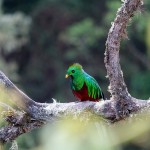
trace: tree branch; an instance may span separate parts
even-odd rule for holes
[[[106,43],[105,60],[105,65],[107,70],[107,74],[109,78],[110,82],[109,90],[112,96],[112,99],[116,100],[125,99],[127,100],[131,98],[129,94],[125,83],[123,78],[123,74],[120,65],[119,60],[119,52],[121,39],[127,36],[126,28],[129,21],[135,12],[142,4],[142,1],[140,0],[125,0],[121,7],[122,8],[119,8],[115,19],[109,31],[108,36]]]
[[[119,120],[128,116],[132,113],[145,110],[149,111],[150,104],[150,100],[146,101],[136,99],[130,96],[123,78],[123,74],[119,62],[119,55],[120,41],[124,36],[126,32],[126,27],[128,22],[133,15],[136,10],[142,5],[142,1],[138,0],[125,0],[121,7],[118,10],[116,17],[108,34],[108,37],[106,42],[105,63],[106,68],[110,83],[109,89],[112,97],[108,100],[99,102],[92,102],[88,101],[75,103],[76,102],[66,103],[60,103],[54,102],[50,104],[44,104],[36,102],[30,98],[20,90],[6,77],[4,73],[0,72],[0,84],[4,86],[4,91],[9,94],[9,96],[14,103],[24,111],[24,112],[17,111],[10,114],[6,116],[6,121],[10,124],[0,129],[0,142],[7,142],[13,140],[20,135],[26,132],[28,132],[35,128],[41,127],[44,123],[54,121],[71,115],[74,118],[83,116],[85,120],[84,113],[89,114],[87,115],[94,114],[101,117],[114,122]]]

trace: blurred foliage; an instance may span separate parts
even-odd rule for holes
[[[147,54],[150,61],[150,14],[149,16],[148,14],[149,18],[149,19],[145,21],[147,21],[147,25],[146,30],[147,28],[146,33],[146,40],[147,50]]]
[[[134,90],[134,95],[138,96],[136,97],[143,99],[141,98],[145,99],[149,99],[150,97],[149,93],[150,89],[150,84],[145,84],[148,83],[149,83],[150,77],[150,72],[146,72],[142,73],[142,71],[140,74],[136,75],[131,79],[132,81],[132,85],[131,85]]]
[[[37,101],[44,102],[51,102],[52,96],[62,102],[76,101],[69,87],[69,81],[64,79],[65,74],[68,66],[75,62],[81,63],[86,71],[97,79],[104,93],[106,98],[109,98],[109,93],[106,91],[109,83],[105,77],[106,75],[106,70],[104,64],[104,59],[105,43],[109,29],[118,9],[121,4],[120,0],[68,0],[63,1],[59,0],[0,0],[0,7],[0,70],[4,71],[9,77],[14,82],[30,96]],[[149,63],[150,59],[150,0],[145,0],[141,13],[138,11],[128,26],[128,30],[129,40],[124,40],[121,45],[121,50],[120,59],[122,68],[124,73],[124,77],[127,84],[128,88],[132,95],[138,98],[148,98],[150,89],[149,85],[150,79],[149,68],[136,56],[142,54],[145,61]],[[75,136],[73,145],[78,147],[72,147],[72,149],[80,149],[84,145],[92,149],[97,148],[89,146],[94,143],[102,149],[110,149],[110,145],[112,146],[111,136],[119,141],[120,136],[114,134],[114,132],[107,135],[109,140],[106,140],[99,143],[97,135],[91,135],[92,133],[97,134],[91,126],[84,130],[87,132],[86,138],[81,139]],[[58,124],[51,127],[47,127],[44,132],[45,137],[52,136],[45,141],[47,141],[55,137],[52,141],[56,143],[57,137],[66,136],[60,133],[64,132],[68,135],[63,142],[67,142],[72,139],[70,133],[65,130],[70,127],[64,125],[66,121],[62,124]],[[18,140],[22,150],[33,148],[39,142],[38,133],[24,135],[18,139]],[[128,140],[127,144],[123,142],[117,143],[117,148],[113,146],[111,150],[116,149],[142,149],[147,150],[149,146],[140,147],[140,142],[135,142],[134,141],[135,137],[133,137]],[[58,150],[61,146],[65,148],[66,144],[59,141],[59,144],[54,144],[56,145]],[[137,141],[139,141],[142,132],[138,131],[140,135],[137,135]],[[143,126],[134,125],[140,130]],[[133,46],[135,55],[133,56],[132,50]],[[149,127],[147,131],[147,138],[149,131]],[[42,149],[39,144],[39,149]],[[119,131],[113,130],[118,133]],[[143,144],[146,145],[147,141]],[[87,137],[90,137],[88,141]],[[44,148],[46,149],[46,143]],[[55,147],[50,149],[56,149]]]
[[[126,149],[138,150],[142,149],[144,150],[148,150],[150,145],[149,146],[150,131],[149,122],[150,117],[145,114],[140,114],[142,115],[138,115],[132,116],[127,119],[114,124],[110,124],[99,120],[90,121],[90,120],[87,122],[76,119],[74,120],[70,118],[66,119],[60,121],[50,125],[46,125],[42,130],[41,128],[39,135],[40,137],[39,144],[35,146],[32,150],[49,150],[47,149],[64,150],[68,149],[75,150],[100,150],[98,149],[107,150],[128,150]],[[24,140],[28,141],[29,140],[24,138]],[[131,149],[131,145],[133,145],[132,147]]]
[[[8,63],[7,64],[8,60],[7,56],[10,55],[10,58],[12,53],[16,53],[16,51],[20,51],[20,47],[21,49],[23,45],[27,44],[29,37],[28,38],[29,33],[29,29],[31,24],[31,18],[27,16],[20,12],[16,12],[12,14],[4,14],[1,7],[2,1],[2,0],[0,2],[0,41],[0,67],[2,71],[11,76],[11,78],[15,81],[17,81],[19,77],[17,73],[18,67],[17,63],[15,61]]]
[[[104,34],[104,30],[101,28],[95,25],[94,24],[92,19],[90,18],[89,20],[88,18],[78,23],[74,24],[68,28],[67,29],[66,33],[63,37],[62,35],[62,40],[63,40],[69,44],[73,45],[77,49],[81,49],[82,51],[86,51],[88,49],[92,46],[98,43],[99,42],[97,42],[99,38],[101,38]]]
[[[18,48],[27,43],[28,38],[29,28],[31,22],[30,18],[27,17],[21,13],[14,13],[16,14],[11,15],[13,14],[5,15],[1,14],[0,27],[0,43],[2,50],[3,48],[5,53],[6,53]]]

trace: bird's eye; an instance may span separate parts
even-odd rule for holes
[[[72,73],[75,73],[75,70],[72,70]]]

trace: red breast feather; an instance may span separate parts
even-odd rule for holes
[[[95,99],[89,96],[88,93],[88,89],[85,83],[84,84],[82,88],[80,88],[82,89],[77,91],[73,90],[72,91],[75,96],[76,97],[81,101],[88,101],[86,100],[97,102],[99,101],[99,98],[95,98]]]

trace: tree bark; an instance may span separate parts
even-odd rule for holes
[[[109,90],[111,94],[110,100],[108,100],[97,102],[92,102],[88,101],[75,103],[76,102],[66,103],[59,103],[54,100],[54,102],[50,104],[46,103],[38,103],[30,98],[13,84],[5,75],[3,72],[0,72],[0,83],[3,87],[5,93],[6,92],[14,103],[20,108],[20,111],[11,110],[11,113],[5,117],[6,120],[9,124],[0,129],[0,142],[4,143],[13,140],[22,134],[30,131],[41,126],[46,123],[72,115],[72,117],[82,116],[86,113],[90,114],[91,113],[96,115],[102,117],[108,121],[112,121],[115,122],[127,117],[131,114],[134,113],[140,112],[144,110],[149,111],[150,104],[150,100],[140,100],[133,97],[128,93],[127,87],[124,81],[123,74],[120,66],[119,59],[119,55],[120,43],[122,39],[126,36],[126,28],[129,21],[134,14],[142,4],[142,0],[125,0],[122,5],[118,10],[114,21],[109,31],[108,36],[106,43],[105,60],[105,64],[107,71],[107,75],[110,81]]]

